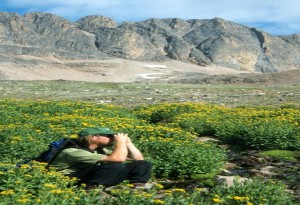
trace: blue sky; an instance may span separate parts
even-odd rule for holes
[[[217,17],[247,26],[257,28],[274,35],[279,35],[300,34],[300,0],[149,0],[69,0],[65,1],[61,0],[1,0],[0,5],[0,12],[16,12],[21,15],[31,12],[46,12],[55,14],[71,21],[75,21],[85,16],[92,15],[101,15],[111,18],[119,23],[125,21],[129,21],[133,22],[145,20],[151,18],[179,18],[184,20],[191,19],[211,19]]]

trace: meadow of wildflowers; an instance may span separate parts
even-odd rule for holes
[[[225,187],[219,184],[208,190],[200,187],[187,191],[183,189],[165,189],[159,184],[152,190],[147,192],[139,191],[132,191],[130,187],[110,193],[116,197],[105,197],[96,191],[85,192],[83,187],[76,187],[76,179],[71,179],[63,176],[53,170],[46,170],[43,164],[35,162],[16,168],[15,164],[22,160],[36,156],[42,151],[46,149],[49,142],[66,137],[74,138],[82,128],[90,126],[106,126],[119,131],[128,133],[142,151],[147,159],[153,162],[153,180],[197,180],[197,176],[202,174],[217,173],[222,167],[226,161],[226,150],[214,143],[197,142],[196,138],[202,136],[211,136],[227,143],[234,143],[246,147],[266,150],[271,149],[300,150],[300,136],[299,132],[300,114],[300,108],[290,106],[257,108],[228,108],[220,106],[197,103],[170,103],[126,108],[126,107],[83,102],[63,101],[40,101],[0,100],[0,106],[0,153],[1,157],[0,170],[0,204],[136,204],[280,204],[292,204],[291,197],[284,189],[282,185],[254,179],[243,186],[236,184],[232,187]],[[158,198],[161,193],[164,197]]]

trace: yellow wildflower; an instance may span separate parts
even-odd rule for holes
[[[249,197],[238,196],[234,196],[233,199],[239,201],[250,200]]]
[[[213,198],[212,200],[217,203],[221,202],[222,201],[218,198]]]
[[[32,167],[28,164],[23,164],[19,167],[22,169],[25,169],[30,168]]]
[[[17,136],[11,138],[13,139],[11,140],[16,141],[21,141],[23,139],[21,137]]]
[[[242,197],[238,196],[234,196],[233,199],[239,201],[237,200],[242,200]]]
[[[184,189],[176,188],[175,187],[174,191],[179,192],[183,192],[184,194],[185,190]]]
[[[14,190],[10,189],[0,192],[0,195],[6,195],[15,194]]]
[[[154,195],[147,193],[146,193],[142,194],[142,195],[147,198],[150,198]]]
[[[165,187],[163,185],[159,184],[154,184],[155,187],[159,189],[163,189]]]
[[[164,204],[165,202],[161,200],[157,199],[156,199],[152,201],[156,204]]]
[[[87,127],[91,126],[90,123],[82,122],[82,126]]]
[[[24,198],[16,200],[21,203],[26,203],[30,200],[27,198]]]
[[[199,192],[203,191],[203,188],[196,188],[193,190]]]
[[[55,194],[62,194],[63,192],[63,190],[50,190],[50,193]]]
[[[77,138],[77,134],[73,134],[68,137],[72,139],[73,139]]]
[[[43,185],[45,186],[43,187],[54,188],[52,189],[57,188],[57,185],[49,183]]]

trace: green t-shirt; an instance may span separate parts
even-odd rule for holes
[[[66,175],[75,176],[81,172],[82,171],[92,166],[98,162],[102,157],[106,156],[106,154],[100,154],[95,152],[91,152],[83,149],[73,148],[67,148],[60,152],[53,161],[53,162],[50,163],[50,167],[54,168],[58,171]]]

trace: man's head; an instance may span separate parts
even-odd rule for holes
[[[94,144],[105,146],[109,146],[113,140],[113,136],[118,133],[116,132],[115,132],[106,127],[91,127],[81,130],[78,134],[78,140],[77,140],[80,145],[88,147],[89,145]]]

